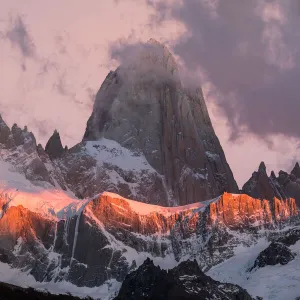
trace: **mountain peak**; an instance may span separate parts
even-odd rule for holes
[[[263,172],[266,173],[266,166],[264,162],[262,161],[259,166],[258,170],[259,172]]]
[[[0,113],[0,144],[4,144],[5,146],[9,146],[11,138],[11,131],[10,129],[5,122]]]
[[[165,49],[169,51],[166,45],[153,38],[150,38],[147,42],[147,44],[154,46],[159,47],[163,49]]]
[[[60,158],[64,151],[64,149],[62,145],[60,136],[58,131],[55,129],[52,135],[48,141],[45,148],[46,153],[50,156],[51,159]]]
[[[173,56],[169,50],[165,45],[154,39],[150,39],[148,42],[135,45],[129,47],[129,51],[125,51],[115,52],[121,57],[121,64],[117,71],[119,75],[123,76],[126,82],[129,80],[137,82],[143,81],[149,82],[154,81],[158,83],[171,80],[179,81],[179,76],[177,76],[178,66]]]
[[[295,176],[297,179],[300,178],[300,167],[298,162],[297,161],[292,171],[291,170],[291,174]]]
[[[92,114],[89,119],[83,141],[95,141],[101,138],[115,141],[121,146],[134,152],[141,153],[150,166],[163,176],[166,184],[162,191],[170,206],[180,205],[207,200],[216,197],[225,191],[230,192],[238,192],[238,188],[212,125],[201,89],[195,93],[186,90],[177,80],[177,76],[173,74],[177,67],[174,59],[168,49],[152,38],[150,42],[134,49],[133,56],[115,71],[107,76],[96,96]],[[224,174],[222,179],[212,174],[216,173]]]
[[[6,123],[2,117],[0,112],[0,128],[3,127],[8,127]]]

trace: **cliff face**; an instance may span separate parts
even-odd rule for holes
[[[210,199],[219,195],[225,191],[232,192],[237,192],[238,188],[228,165],[222,148],[212,126],[205,103],[201,89],[191,92],[185,89],[178,78],[174,60],[170,59],[171,55],[165,47],[157,43],[148,48],[143,50],[141,57],[137,57],[137,62],[133,65],[120,66],[116,71],[109,73],[96,96],[93,112],[87,124],[84,141],[96,140],[102,137],[116,141],[122,146],[138,153],[142,153],[151,166],[160,174],[164,176],[168,191],[169,197],[174,204],[181,205]],[[152,59],[158,57],[156,61]]]
[[[288,219],[292,216],[298,215],[298,211],[296,205],[295,200],[291,198],[283,200],[280,200],[274,197],[271,201],[256,199],[244,194],[235,195],[224,193],[218,202],[210,204],[210,218],[212,222],[217,222],[222,223],[230,228],[248,228],[262,226],[268,226],[277,222],[284,221]]]

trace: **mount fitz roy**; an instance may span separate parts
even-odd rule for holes
[[[96,299],[186,299],[253,299],[257,296],[267,299],[296,299],[300,294],[299,280],[300,256],[300,235],[298,207],[300,203],[300,168],[298,163],[290,174],[280,171],[277,178],[273,171],[269,177],[263,162],[240,191],[212,126],[201,89],[190,91],[182,85],[174,59],[166,47],[152,39],[136,53],[135,57],[108,74],[96,96],[93,110],[81,142],[70,149],[62,145],[59,133],[55,131],[44,148],[36,142],[34,135],[25,128],[21,129],[15,124],[10,129],[0,115],[0,273],[1,281],[25,287],[29,286],[57,293],[69,292],[80,297],[89,295]],[[271,285],[265,278],[272,278],[273,274],[280,274]],[[157,290],[160,279],[168,283]]]

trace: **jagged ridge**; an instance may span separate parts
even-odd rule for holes
[[[53,220],[53,212],[49,216],[39,214],[21,206],[14,206],[14,201],[19,202],[16,195],[5,210],[0,221],[0,235],[7,238],[1,239],[0,247],[1,259],[15,267],[28,270],[39,281],[66,280],[80,286],[99,286],[112,279],[122,281],[129,271],[142,263],[146,256],[150,256],[159,261],[168,257],[173,257],[171,261],[174,266],[184,257],[196,258],[203,269],[207,269],[225,259],[233,255],[232,249],[240,242],[235,237],[231,235],[230,231],[242,231],[250,236],[259,229],[274,229],[298,215],[294,200],[275,200],[269,203],[243,195],[236,195],[226,194],[214,200],[181,207],[170,208],[151,205],[129,200],[112,193],[104,193],[99,196],[85,202],[69,217],[65,214],[59,214]],[[221,255],[214,252],[214,244],[226,246],[226,251]],[[2,208],[10,197],[2,197]],[[73,202],[66,202],[66,207],[70,207]]]
[[[242,189],[242,192],[251,196],[255,198],[272,200],[275,197],[282,199],[294,198],[296,200],[296,204],[300,207],[300,168],[299,163],[296,163],[293,169],[290,174],[281,170],[278,175],[278,178],[272,170],[270,176],[267,175],[266,167],[263,161],[259,167],[258,171],[254,172],[249,180],[245,184]]]

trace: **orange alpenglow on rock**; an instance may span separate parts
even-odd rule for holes
[[[284,200],[280,200],[275,197],[272,201],[256,199],[244,194],[239,195],[224,193],[218,201],[210,204],[210,215],[211,225],[217,222],[233,228],[238,227],[245,227],[249,226],[253,227],[263,225],[269,225],[275,222],[287,220],[289,218],[298,214],[298,211],[296,206],[295,199],[291,198]]]
[[[96,217],[100,222],[106,226],[112,226],[116,228],[125,228],[133,232],[146,235],[158,233],[165,234],[169,233],[174,226],[179,217],[184,217],[189,215],[193,210],[203,206],[201,203],[197,203],[180,207],[165,207],[143,203],[127,199],[115,194],[106,192],[92,201],[86,206],[85,211],[87,215]]]
[[[19,235],[28,238],[33,233],[40,233],[39,228],[51,226],[60,219],[67,219],[66,213],[61,202],[68,207],[72,207],[73,212],[77,215],[83,215],[84,219],[92,221],[106,228],[125,229],[130,232],[145,235],[159,234],[168,236],[172,230],[177,230],[179,225],[185,227],[186,233],[195,234],[198,227],[202,225],[207,228],[217,225],[222,225],[234,230],[268,227],[287,220],[291,217],[298,215],[298,211],[294,199],[280,200],[276,198],[272,201],[256,199],[244,194],[239,195],[227,193],[213,200],[177,207],[165,207],[143,203],[127,199],[113,193],[105,192],[90,200],[85,201],[72,199],[59,194],[53,193],[53,201],[50,201],[52,192],[48,191],[48,193],[30,194],[19,192],[17,196],[12,199],[7,198],[4,193],[0,199],[3,216],[0,220],[0,233],[15,236]],[[60,205],[56,209],[52,209],[53,213],[59,212],[56,216],[52,214],[46,216],[47,203],[54,205],[57,201]],[[44,211],[38,209],[42,202]],[[29,197],[33,201],[27,201]]]

